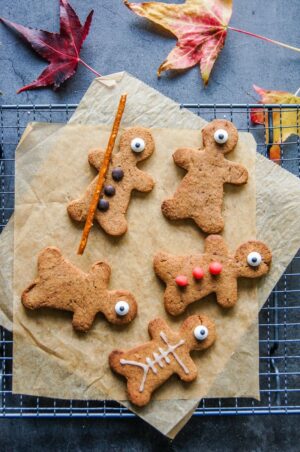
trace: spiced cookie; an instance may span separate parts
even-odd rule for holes
[[[103,313],[107,320],[114,324],[127,324],[135,318],[137,313],[137,304],[132,294],[124,290],[107,290],[111,273],[109,265],[104,262],[96,262],[88,273],[83,272],[63,257],[60,250],[54,247],[47,247],[40,254],[38,258],[38,276],[22,293],[21,300],[24,306],[29,309],[50,308],[74,312],[72,325],[76,330],[87,332],[91,327],[97,312]]]
[[[203,142],[203,149],[197,149],[185,148],[177,149],[173,155],[174,162],[179,166],[185,169],[187,173],[179,185],[172,198],[165,200],[161,207],[163,213],[169,220],[174,220],[191,218],[204,232],[209,234],[222,232],[224,225],[222,214],[222,208],[224,192],[224,184],[244,185],[248,179],[248,173],[245,167],[240,164],[226,160],[225,155],[234,149],[238,141],[238,131],[231,122],[224,120],[214,120],[203,128],[202,132]]]

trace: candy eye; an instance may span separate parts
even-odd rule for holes
[[[129,309],[129,304],[125,301],[118,301],[115,306],[115,311],[118,316],[124,316],[128,314],[130,307]]]
[[[259,266],[260,265],[262,261],[262,257],[261,256],[258,252],[252,252],[248,254],[247,258],[247,262],[250,266],[255,267]]]
[[[214,138],[216,142],[216,143],[221,144],[225,144],[228,140],[228,132],[226,130],[222,129],[218,129],[214,134]]]
[[[136,138],[131,141],[131,150],[134,152],[139,153],[143,151],[144,151],[145,147],[145,143],[143,139],[139,138]]]
[[[207,338],[208,336],[208,328],[203,325],[198,325],[194,330],[194,335],[197,340],[201,341]]]

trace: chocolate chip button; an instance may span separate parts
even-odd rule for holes
[[[123,170],[119,167],[112,169],[112,178],[116,181],[120,181],[122,180],[124,176],[124,174]]]
[[[107,211],[109,208],[109,202],[106,200],[102,198],[101,198],[98,203],[98,209],[102,211]]]
[[[105,185],[104,187],[104,191],[105,195],[110,196],[114,196],[115,194],[115,190],[114,186],[110,185]]]

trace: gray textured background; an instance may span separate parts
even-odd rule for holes
[[[81,55],[86,62],[103,74],[125,70],[177,101],[206,103],[221,102],[253,102],[257,98],[251,87],[254,83],[266,88],[285,90],[295,92],[300,85],[299,74],[299,54],[230,31],[226,43],[216,65],[208,87],[204,90],[197,67],[179,76],[163,76],[159,81],[156,76],[156,70],[176,42],[173,38],[158,35],[149,23],[137,17],[124,7],[121,0],[71,0],[82,21],[92,7],[95,11],[91,31],[84,45]],[[0,420],[0,447],[2,451],[29,450],[70,450],[137,450],[141,451],[168,450],[197,450],[203,447],[207,451],[299,451],[299,416],[254,416],[248,417],[227,417],[193,418],[171,444],[153,429],[138,419],[128,420],[80,420],[46,420],[42,419]],[[35,79],[44,68],[46,63],[0,24],[0,89],[3,93],[0,103],[74,103],[79,101],[93,79],[93,74],[81,66],[74,77],[65,84],[61,90],[55,93],[49,89],[30,91],[17,95],[16,90]],[[300,47],[300,0],[236,0],[231,25],[268,36]],[[58,32],[58,0],[0,0],[0,15],[25,25]]]
[[[72,2],[82,21],[92,7],[95,12],[90,34],[85,42],[81,55],[84,60],[102,74],[126,70],[175,100],[181,102],[252,102],[256,97],[252,89],[253,83],[266,88],[296,91],[300,85],[299,76],[299,54],[253,38],[230,31],[224,48],[215,66],[208,87],[204,89],[197,66],[179,76],[164,75],[158,80],[155,72],[176,42],[173,38],[159,35],[148,22],[138,17],[124,6],[122,0],[73,0]],[[0,30],[0,89],[3,93],[1,103],[53,103],[78,102],[95,76],[83,66],[79,67],[74,77],[65,84],[61,90],[55,93],[48,89],[26,92],[16,96],[17,89],[35,79],[45,66],[46,63],[1,25]],[[300,45],[300,30],[299,26],[300,6],[299,0],[235,0],[231,25],[253,32],[259,33],[295,46]],[[0,0],[0,15],[28,26],[41,28],[51,31],[58,31],[58,0]],[[172,0],[176,3],[183,3],[178,0]]]

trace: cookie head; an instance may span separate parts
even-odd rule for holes
[[[132,127],[125,130],[121,136],[120,141],[120,152],[127,155],[131,160],[140,161],[147,159],[153,153],[154,149],[154,141],[152,135],[148,129],[141,127]]]
[[[238,134],[237,130],[234,125],[230,122],[225,120],[220,120],[218,119],[211,122],[205,126],[202,130],[203,146],[208,153],[210,151],[225,154],[232,151],[235,147],[238,141]]]
[[[235,254],[235,260],[237,265],[238,271],[238,275],[240,276],[252,278],[259,277],[269,272],[272,256],[271,252],[267,246],[263,242],[257,241],[250,241],[241,245],[237,250]]]
[[[184,322],[182,326],[180,331],[185,340],[186,340],[187,344],[191,350],[203,350],[209,347],[215,342],[216,336],[215,326],[214,322],[204,315],[194,315],[187,318]]]
[[[136,317],[137,311],[137,305],[136,301],[133,296],[129,292],[120,290],[118,291],[113,291],[109,293],[108,299],[105,303],[105,307],[103,308],[103,312],[106,317],[111,323],[120,325],[129,323]]]

